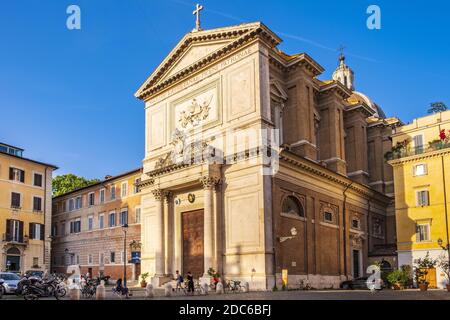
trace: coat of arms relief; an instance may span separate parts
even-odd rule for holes
[[[199,102],[197,98],[192,99],[189,105],[184,110],[180,112],[179,118],[179,122],[182,128],[186,128],[189,124],[194,127],[200,124],[204,120],[208,118],[211,107],[210,107],[212,100],[214,96],[212,93],[208,98],[204,98],[204,100]]]

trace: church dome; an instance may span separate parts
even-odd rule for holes
[[[383,110],[366,95],[362,93],[355,91],[353,91],[353,93],[350,98],[349,100],[355,100],[362,103],[362,102],[368,105],[375,113],[374,116],[382,118],[386,118],[386,116]]]

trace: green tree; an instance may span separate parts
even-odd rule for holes
[[[77,176],[73,174],[67,174],[61,175],[55,177],[52,182],[52,186],[53,196],[58,196],[74,190],[80,188],[85,187],[91,185],[100,181],[101,180],[95,179],[85,179],[87,178]]]
[[[430,109],[429,107],[428,112],[429,114],[436,113],[446,111],[448,109],[445,103],[441,102],[434,102],[430,104]]]

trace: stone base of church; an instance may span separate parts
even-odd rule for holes
[[[171,279],[169,276],[163,275],[156,275],[151,278],[151,282],[154,288],[161,287],[165,284],[171,281]]]
[[[288,274],[288,284],[287,289],[301,289],[301,280],[305,286],[307,283],[314,289],[338,289],[341,282],[347,280],[344,275],[337,276],[321,275],[314,274],[304,275],[294,275]],[[276,278],[277,288],[280,290],[282,287],[282,277],[280,273],[277,273]]]

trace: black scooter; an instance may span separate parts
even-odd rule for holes
[[[56,289],[56,280],[52,279],[48,281],[43,281],[37,278],[33,277],[24,277],[19,283],[17,287],[16,294],[24,295],[23,296],[25,300],[36,300],[42,297],[55,297],[58,301],[61,297],[61,293]]]

